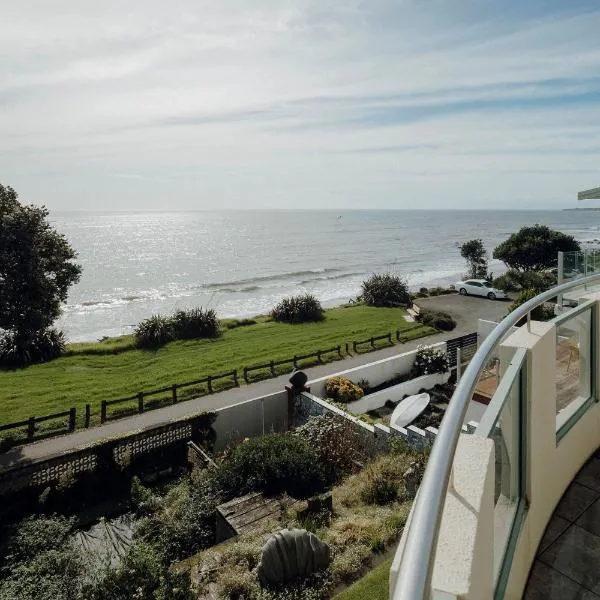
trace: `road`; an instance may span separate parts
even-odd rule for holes
[[[288,382],[288,374],[278,377],[172,405],[88,429],[80,430],[73,433],[13,448],[0,456],[0,471],[19,465],[53,457],[75,449],[86,447],[103,440],[121,436],[125,434],[144,430],[205,411],[210,411],[230,406],[243,401],[281,391]],[[310,381],[341,371],[415,349],[422,344],[431,344],[477,331],[477,319],[500,320],[507,312],[507,302],[497,301],[493,302],[483,298],[448,295],[418,300],[419,307],[449,312],[458,323],[454,331],[441,333],[409,342],[354,356],[338,361],[305,369]]]

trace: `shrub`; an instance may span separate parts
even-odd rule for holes
[[[362,286],[362,298],[367,305],[379,307],[394,306],[412,306],[407,281],[400,277],[387,272],[383,274],[374,274],[367,280],[363,281]]]
[[[283,299],[275,306],[271,312],[271,317],[276,321],[290,323],[299,323],[320,321],[324,319],[324,311],[318,299],[310,293],[301,295],[288,297]]]
[[[380,472],[372,474],[367,485],[361,491],[361,498],[364,503],[369,504],[383,505],[393,503],[398,497],[398,486],[396,482],[389,478],[387,473]]]
[[[418,320],[423,324],[444,331],[451,331],[456,327],[456,323],[450,314],[440,311],[423,310],[419,315]]]
[[[312,417],[302,426],[296,429],[295,434],[307,442],[310,447],[315,449],[325,472],[328,481],[335,482],[354,469],[355,461],[358,457],[358,434],[355,428],[346,420],[327,414]]]
[[[53,328],[48,328],[40,331],[19,335],[11,331],[5,331],[0,334],[0,366],[11,368],[20,367],[30,364],[49,361],[62,355],[65,350],[66,340],[63,332]]]
[[[238,566],[226,570],[221,576],[219,580],[218,591],[218,598],[230,600],[250,600],[256,597],[260,592],[260,587],[255,575],[243,567]]]
[[[519,271],[511,269],[499,277],[494,280],[494,286],[505,291],[517,291],[525,289],[531,289],[539,293],[548,289],[557,284],[557,276],[553,273],[549,271]]]
[[[546,304],[539,305],[531,311],[531,318],[538,321],[546,321],[552,319],[554,316],[554,309],[550,306]],[[526,302],[534,298],[539,293],[534,290],[527,289],[521,291],[513,303],[509,306],[508,313],[509,314]],[[525,317],[517,324],[520,325],[525,322]]]
[[[413,367],[413,371],[415,376],[438,373],[444,373],[448,371],[449,365],[446,353],[440,350],[431,347],[421,346],[418,349]]]
[[[218,337],[220,333],[220,323],[215,311],[212,309],[204,309],[202,307],[186,310],[180,310],[175,313],[172,318],[172,326],[173,336],[177,339],[193,339]]]
[[[146,349],[157,349],[173,339],[173,330],[171,320],[161,315],[154,315],[149,318],[144,320],[139,323],[134,332],[137,347]]]
[[[305,498],[324,490],[324,476],[321,464],[315,451],[305,440],[291,434],[270,434],[257,438],[252,438],[235,447],[219,466],[215,476],[226,497],[232,498],[253,491],[263,491],[268,494],[288,493],[294,498]]]
[[[325,386],[327,397],[340,402],[345,403],[356,401],[364,396],[364,391],[356,384],[344,377],[339,376],[331,378],[327,381]]]

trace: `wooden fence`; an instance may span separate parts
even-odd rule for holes
[[[249,374],[254,371],[269,369],[272,377],[276,377],[276,367],[287,364],[291,364],[296,369],[299,361],[314,358],[320,363],[322,362],[322,355],[336,352],[341,359],[343,357],[341,345],[339,345],[328,349],[320,350],[309,354],[301,355],[295,355],[291,358],[278,361],[270,361],[266,363],[243,368],[243,374],[245,382],[249,384]]]
[[[74,431],[76,426],[76,408],[71,408],[68,410],[39,417],[30,417],[25,420],[4,425],[0,425],[0,432],[15,429],[27,428],[27,440],[30,441],[34,439],[36,431],[36,425],[40,423],[58,419],[63,419],[68,416],[68,422],[65,428],[69,433]]]

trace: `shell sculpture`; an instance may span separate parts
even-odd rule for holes
[[[303,578],[327,568],[330,563],[330,547],[314,535],[303,529],[284,529],[269,538],[261,552],[261,557],[257,569],[257,573],[259,580],[264,587],[273,586]]]

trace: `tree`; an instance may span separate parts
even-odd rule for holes
[[[574,237],[552,229],[543,225],[537,224],[533,226],[523,227],[494,249],[493,258],[501,260],[511,268],[523,271],[534,270],[544,270],[556,266],[559,251],[567,252],[580,251],[580,246]]]
[[[469,277],[474,278],[486,278],[488,270],[487,253],[485,248],[481,239],[474,239],[463,243],[460,247],[461,256],[466,260],[469,271]]]
[[[44,207],[22,204],[15,189],[0,184],[0,328],[12,334],[17,344],[22,345],[51,325],[59,315],[61,303],[66,301],[69,287],[80,279],[81,267],[73,262],[77,255],[64,236],[55,231],[47,221],[49,211]]]

